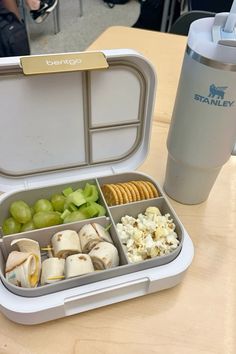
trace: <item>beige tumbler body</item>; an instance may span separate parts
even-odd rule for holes
[[[199,56],[189,46],[187,48],[184,59],[174,108],[167,143],[168,153],[168,157],[164,187],[166,192],[170,197],[183,204],[197,204],[206,200],[222,167],[231,156],[236,141],[236,66],[232,64],[231,68],[235,70],[229,70],[229,66],[223,64],[216,66],[214,60],[208,60]]]

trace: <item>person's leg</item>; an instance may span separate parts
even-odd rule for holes
[[[2,5],[9,11],[13,13],[20,19],[20,15],[19,10],[17,5],[16,0],[2,0]]]
[[[38,10],[40,7],[40,0],[25,0],[25,1],[27,5],[30,10]]]
[[[28,7],[29,7],[31,16],[36,23],[40,23],[44,21],[47,17],[54,9],[57,6],[58,0],[25,0]]]

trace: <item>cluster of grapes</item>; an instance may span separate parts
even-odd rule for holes
[[[99,195],[96,185],[87,183],[84,189],[78,189],[74,191],[71,187],[66,188],[62,193],[52,195],[50,199],[38,199],[33,206],[28,205],[25,201],[21,200],[14,201],[10,206],[9,212],[10,216],[6,219],[4,221],[2,226],[3,234],[6,235],[38,229],[66,223],[78,221],[91,218],[105,215],[106,212],[104,207],[98,203]]]

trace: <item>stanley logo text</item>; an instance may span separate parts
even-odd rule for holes
[[[213,84],[211,84],[209,88],[209,92],[208,96],[198,95],[200,94],[194,94],[194,99],[197,101],[210,105],[225,107],[231,107],[233,106],[235,101],[225,100],[224,98],[225,94],[225,90],[228,88],[226,86],[222,87],[218,87]]]

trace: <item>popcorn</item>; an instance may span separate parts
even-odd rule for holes
[[[156,207],[148,207],[144,214],[139,214],[137,219],[127,215],[121,218],[121,222],[116,225],[118,234],[127,253],[128,260],[132,263],[138,262],[159,256],[166,255],[174,251],[179,246],[179,241],[175,229],[175,225],[170,217],[170,214],[161,215],[160,210]]]

